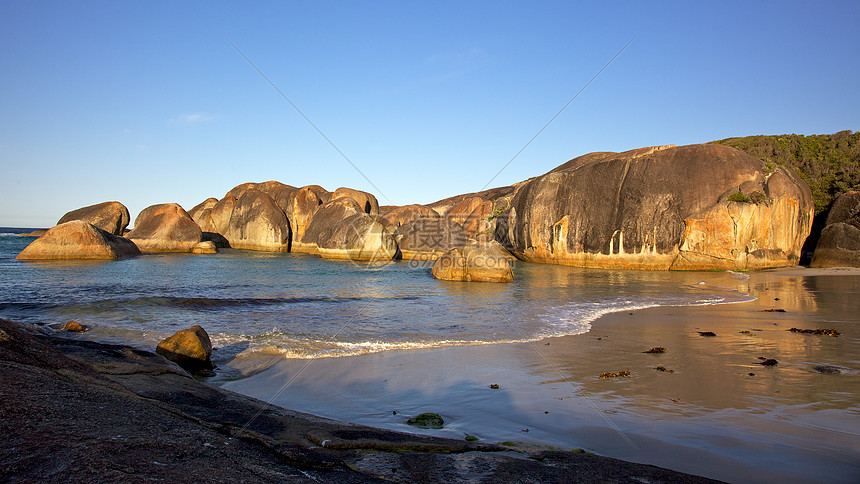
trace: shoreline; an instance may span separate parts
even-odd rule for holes
[[[734,482],[816,481],[848,482],[860,475],[860,428],[852,420],[860,411],[860,401],[851,388],[857,388],[860,332],[851,318],[860,310],[860,269],[817,269],[791,268],[749,273],[739,282],[756,301],[698,306],[667,306],[605,314],[593,322],[589,333],[545,339],[540,342],[392,351],[356,356],[310,360],[284,360],[246,378],[224,383],[224,387],[284,407],[391,430],[410,431],[400,417],[425,410],[446,416],[446,429],[421,433],[461,439],[465,433],[490,442],[521,442],[524,447],[581,448],[604,455]],[[842,332],[839,338],[791,333],[790,327],[819,329],[824,323]],[[822,374],[813,369],[824,364],[846,368],[844,375]],[[600,379],[599,374],[630,369],[631,377]],[[658,345],[668,349],[663,355],[642,353]],[[762,367],[760,358],[778,359],[777,367]],[[697,331],[714,331],[715,337],[701,336]]]
[[[597,476],[606,477],[616,462],[644,464],[732,482],[854,482],[860,475],[860,426],[860,399],[856,393],[860,377],[860,328],[853,315],[860,313],[860,269],[786,269],[732,274],[731,283],[716,290],[740,290],[756,299],[748,302],[682,306],[662,306],[604,314],[592,322],[590,332],[528,342],[389,351],[346,357],[290,360],[275,356],[256,369],[242,365],[263,363],[261,358],[233,361],[221,369],[225,372],[251,370],[251,374],[231,381],[208,380],[207,392],[222,393],[219,387],[261,400],[254,409],[301,415],[304,420],[371,430],[383,436],[405,431],[414,438],[447,438],[445,445],[461,445],[466,435],[478,437],[477,444],[530,463],[546,453],[568,457],[575,448],[595,453]],[[164,370],[150,361],[130,371],[128,360],[92,366],[112,386],[119,378],[136,393],[140,384],[159,385],[172,406],[184,387],[155,382]],[[45,423],[35,417],[23,421],[25,430],[38,429],[33,458],[58,425],[68,433],[66,440],[74,442],[82,436],[66,428],[63,419],[73,419],[89,433],[99,434],[102,416],[79,410],[58,411]],[[92,336],[46,337],[75,355],[81,348],[129,348],[101,343]],[[442,430],[421,430],[405,425],[405,419],[423,412],[437,412],[446,419]],[[324,439],[308,440],[309,433],[291,437],[287,447],[317,451]],[[842,332],[838,337],[790,333],[792,327],[811,329],[833,328]],[[8,446],[0,451],[0,467],[7,475],[16,459]],[[31,385],[35,403],[67,407],[66,403],[40,397],[50,393]],[[692,273],[677,280],[680,285],[725,280]],[[183,413],[212,410],[210,401],[183,402]],[[17,394],[21,382],[10,383],[0,394],[29,401]],[[21,410],[4,404],[4,419],[14,423]],[[141,432],[124,421],[108,423],[124,432]],[[629,376],[601,379],[600,374],[630,371]],[[766,368],[758,358],[775,358],[780,364]],[[209,428],[223,426],[218,415],[210,416]],[[655,346],[668,348],[664,354],[644,353]],[[66,450],[62,443],[49,443],[58,453]],[[299,459],[296,473],[302,474],[306,462]],[[817,371],[818,367],[836,368],[835,373]],[[443,466],[461,465],[458,456]],[[96,420],[82,420],[76,411]],[[170,439],[162,445],[181,445]]]
[[[33,326],[0,319],[0,369],[5,377],[0,381],[0,428],[4,437],[0,449],[0,474],[7,482],[138,482],[142,479],[181,481],[191,478],[205,482],[241,481],[246,482],[518,482],[523,478],[544,482],[562,482],[573,478],[579,482],[627,481],[633,478],[650,482],[713,482],[699,477],[594,455],[584,451],[564,452],[541,450],[515,451],[499,445],[400,433],[337,421],[274,407],[246,396],[201,383],[174,364],[157,355],[126,346],[103,344],[48,335]]]

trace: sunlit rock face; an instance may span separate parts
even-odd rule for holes
[[[77,209],[67,213],[56,223],[58,225],[75,220],[81,220],[91,224],[114,235],[122,236],[130,221],[130,216],[128,210],[122,203],[114,201],[109,201]]]
[[[136,245],[128,239],[114,235],[82,220],[73,220],[58,225],[50,229],[43,235],[28,245],[16,258],[20,260],[55,260],[78,259],[101,259],[108,260],[140,256],[142,254]]]
[[[759,269],[797,264],[803,242],[810,232],[813,213],[812,195],[807,185],[794,174],[781,168],[770,173],[760,160],[732,148],[714,145],[692,145],[644,148],[621,153],[592,153],[572,160],[518,187],[508,210],[499,216],[495,228],[496,236],[514,255],[523,260],[590,267],[670,270]]]
[[[126,235],[133,242],[144,252],[190,252],[202,240],[202,232],[200,228],[182,207],[175,203],[168,203],[150,206],[143,210],[136,218],[133,230]]]

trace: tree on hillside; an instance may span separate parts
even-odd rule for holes
[[[737,148],[764,161],[770,170],[783,166],[794,170],[811,188],[815,204],[815,214],[820,215],[827,211],[835,198],[846,191],[860,189],[860,133],[848,130],[829,135],[764,135],[732,138],[711,142]]]

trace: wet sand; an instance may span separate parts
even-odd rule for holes
[[[404,420],[421,412],[437,412],[445,418],[445,429],[420,431],[431,435],[461,439],[468,433],[490,443],[503,442],[519,447],[582,448],[598,454],[733,482],[859,482],[860,478],[860,280],[860,269],[786,269],[738,275],[735,289],[758,298],[748,303],[693,307],[666,307],[605,315],[585,334],[528,343],[378,353],[354,357],[307,360],[279,360],[265,371],[223,385],[229,389],[294,410],[387,429],[415,432]],[[839,337],[789,332],[791,328],[839,330]],[[267,363],[239,359],[230,364],[240,369]],[[603,372],[631,371],[628,377],[598,378]],[[653,347],[666,347],[664,354],[643,353]],[[776,366],[763,366],[761,358],[778,360]],[[516,324],[501,317],[501,324]]]

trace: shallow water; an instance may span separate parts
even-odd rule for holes
[[[214,255],[167,254],[104,262],[23,262],[13,259],[33,238],[0,234],[0,278],[5,288],[0,297],[0,317],[49,325],[74,320],[91,327],[87,337],[151,348],[158,340],[193,324],[203,325],[217,346],[216,361],[227,361],[237,353],[259,352],[295,358],[340,357],[388,350],[529,341],[587,332],[595,319],[608,312],[667,305],[697,305],[744,300],[746,295],[721,287],[737,281],[727,273],[701,273],[702,284],[690,284],[690,277],[672,273],[590,270],[523,263],[515,264],[516,284],[468,284],[435,280],[424,266],[401,262],[371,267],[305,255],[226,250]]]
[[[13,259],[33,239],[0,233],[0,317],[48,326],[76,319],[92,330],[76,337],[128,344],[152,350],[160,339],[195,323],[206,327],[218,349],[213,354],[219,373],[211,382],[289,408],[348,421],[407,431],[404,416],[432,410],[444,414],[447,427],[435,434],[461,439],[466,432],[487,441],[507,440],[562,448],[581,447],[606,455],[738,482],[857,482],[860,437],[857,385],[860,372],[860,277],[791,277],[769,274],[593,270],[516,262],[514,284],[455,283],[434,280],[427,269],[405,262],[369,267],[297,254],[275,254],[228,250],[215,255],[153,255],[113,262],[21,262]],[[840,329],[840,337],[802,335],[786,331],[791,327]],[[660,321],[622,314],[645,307],[660,307]],[[601,381],[600,372],[631,368],[631,378]],[[622,312],[615,322],[591,326],[601,315]],[[779,358],[779,366],[767,369],[758,364],[760,356]],[[643,354],[652,346],[668,346],[666,355]],[[840,374],[821,374],[819,366],[835,366]],[[716,331],[717,337],[703,338],[698,331]],[[717,304],[704,313],[690,307]],[[674,372],[655,372],[658,363]],[[500,390],[488,389],[489,383],[501,383]],[[491,343],[529,342],[515,346]],[[762,312],[781,307],[787,312]]]

